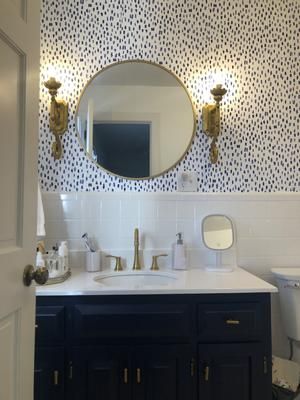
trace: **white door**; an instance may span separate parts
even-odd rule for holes
[[[34,287],[25,287],[22,280],[24,267],[28,264],[33,264],[36,242],[37,157],[38,126],[39,26],[39,0],[0,0],[0,400],[33,400],[34,315],[35,301]]]

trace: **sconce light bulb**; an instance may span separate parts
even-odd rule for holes
[[[54,78],[55,77],[51,77],[47,80],[49,81],[44,82],[44,86],[50,91],[56,91],[61,87],[61,83]]]
[[[222,100],[223,96],[227,93],[227,89],[226,89],[222,87],[222,84],[218,84],[211,90],[211,94],[213,95],[215,101],[218,103]]]

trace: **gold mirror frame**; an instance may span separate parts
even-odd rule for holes
[[[117,65],[132,63],[140,63],[152,65],[160,68],[171,75],[179,82],[181,86],[184,90],[189,100],[191,106],[193,118],[193,127],[192,131],[191,138],[185,150],[180,158],[172,165],[168,168],[157,174],[152,175],[148,177],[128,177],[116,174],[105,168],[95,161],[91,156],[86,150],[81,138],[76,123],[76,131],[78,139],[85,152],[86,156],[99,168],[100,168],[109,174],[116,177],[128,180],[148,180],[164,175],[172,169],[183,160],[187,153],[190,149],[196,134],[197,121],[195,108],[192,101],[191,97],[187,89],[181,80],[171,71],[165,67],[159,64],[149,61],[138,59],[134,59],[132,60],[128,60],[115,62],[108,65],[103,68],[98,72],[91,77],[84,87],[79,97],[76,108],[75,115],[75,122],[77,119],[79,106],[82,98],[87,88],[93,79],[95,79],[98,75],[111,68]]]

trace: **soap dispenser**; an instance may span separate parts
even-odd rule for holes
[[[182,270],[183,270],[187,269],[185,245],[184,245],[181,232],[180,232],[175,235],[178,237],[177,241],[173,246],[173,269]]]

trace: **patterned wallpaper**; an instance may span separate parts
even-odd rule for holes
[[[39,172],[42,189],[46,191],[176,191],[176,173],[182,169],[196,171],[198,175],[198,188],[199,192],[290,191],[300,191],[300,100],[299,96],[300,58],[300,2],[296,0],[92,0],[42,0],[41,19],[41,82],[48,78],[52,67],[56,76],[64,82],[58,96],[69,101],[69,128],[63,139],[64,154],[62,160],[54,161],[50,153],[52,138],[48,125],[48,110],[49,98],[45,88],[41,87],[40,119]],[[197,134],[191,148],[182,162],[164,176],[149,180],[133,181],[117,178],[106,173],[89,160],[78,142],[75,124],[75,112],[78,99],[85,84],[100,69],[113,62],[128,59],[142,59],[160,63],[175,73],[185,84],[193,100],[198,117]],[[220,158],[218,165],[210,165],[208,154],[210,140],[203,134],[201,127],[201,105],[208,100],[209,91],[215,81],[224,83],[228,90],[222,109],[222,135],[219,142]]]

